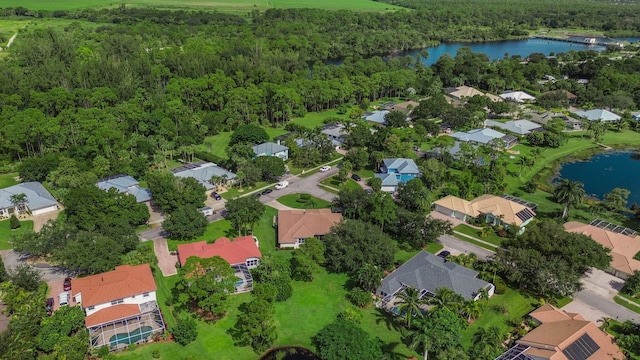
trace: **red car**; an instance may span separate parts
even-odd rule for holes
[[[54,299],[52,298],[47,298],[46,302],[46,306],[45,306],[47,313],[48,316],[51,316],[53,311]]]
[[[70,291],[71,289],[71,279],[72,278],[68,277],[64,279],[63,290],[66,291]]]

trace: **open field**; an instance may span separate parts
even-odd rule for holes
[[[15,7],[20,6],[34,10],[69,10],[87,8],[111,8],[123,5],[137,7],[150,7],[164,9],[179,9],[212,10],[240,12],[249,12],[255,10],[264,10],[272,8],[319,8],[333,10],[346,9],[368,11],[379,11],[401,9],[400,7],[368,0],[351,0],[346,2],[338,0],[329,0],[318,2],[307,0],[135,0],[125,1],[103,0],[83,0],[79,1],[71,0],[6,0],[2,2],[2,7]]]
[[[0,174],[0,189],[12,186],[17,184],[19,183],[13,179],[19,176],[17,175],[20,175],[16,172],[14,173],[10,173]]]

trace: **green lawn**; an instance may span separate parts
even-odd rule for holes
[[[337,114],[337,110],[329,110],[321,112],[310,112],[306,113],[303,117],[293,119],[289,122],[304,126],[311,129],[320,126],[324,125],[324,120],[331,117],[346,119],[346,115],[341,115]]]
[[[21,227],[16,230],[10,230],[10,223],[8,219],[4,220],[0,221],[0,250],[7,250],[12,248],[12,246],[9,242],[10,238],[14,235],[18,235],[25,232],[33,231],[33,221],[29,220],[21,221]]]
[[[16,172],[13,173],[10,173],[0,174],[0,189],[12,186],[19,183],[13,179],[17,177],[20,175]]]
[[[394,261],[397,263],[404,263],[417,254],[421,250],[408,250],[398,249],[394,255]],[[442,244],[433,242],[435,243],[429,243],[424,250],[430,253],[435,254],[442,250],[444,246]]]
[[[640,304],[636,305],[637,303],[638,302],[630,303],[623,299],[620,295],[616,295],[614,298],[614,302],[628,309],[637,313],[640,313]]]
[[[481,230],[469,226],[464,224],[461,224],[453,228],[454,230],[459,232],[479,239],[488,242],[497,246],[501,246],[503,239],[499,236],[492,230],[489,232],[489,236],[485,238],[481,237]]]
[[[341,182],[337,175],[335,175],[331,177],[322,181],[321,180],[321,184],[335,188],[340,189],[344,187],[349,188],[357,188],[361,187],[359,184],[350,178],[346,178],[345,182]]]
[[[469,238],[465,236],[464,236],[454,233],[453,236],[463,241],[468,242],[473,244],[491,251],[495,251],[495,247]]]
[[[512,329],[507,323],[507,319],[522,318],[538,306],[535,299],[525,296],[515,290],[508,288],[504,295],[493,295],[490,300],[487,308],[480,317],[471,324],[469,326],[462,335],[462,345],[466,348],[470,347],[473,334],[480,328],[487,328],[493,325],[498,326],[505,335]],[[506,306],[508,311],[508,315],[496,312],[492,309],[492,305],[502,304]]]
[[[206,137],[203,144],[199,145],[198,148],[200,150],[206,151],[216,156],[223,158],[228,158],[225,150],[229,143],[232,132],[222,132],[212,136]]]
[[[370,11],[383,11],[389,9],[401,9],[400,7],[368,0],[352,0],[344,3],[338,0],[329,0],[322,2],[316,2],[308,0],[275,0],[269,1],[237,0],[202,0],[198,1],[186,0],[131,0],[126,2],[127,7],[151,7],[165,9],[213,10],[231,12],[249,12],[255,10],[263,11],[272,8],[316,8],[336,10],[343,9]],[[2,6],[7,7],[13,7],[22,6],[32,10],[68,10],[86,8],[97,8],[114,7],[122,3],[114,0],[38,0],[4,0]]]
[[[257,183],[253,186],[240,188],[236,187],[230,188],[226,191],[220,193],[220,196],[227,200],[233,199],[234,198],[251,192],[257,189],[261,189],[267,185],[267,183],[262,181]]]
[[[300,194],[296,193],[283,196],[277,199],[277,201],[286,206],[298,209],[316,209],[329,208],[331,205],[331,203],[322,199],[309,195],[311,199],[301,201]]]

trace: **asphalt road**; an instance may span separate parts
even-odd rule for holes
[[[488,250],[473,244],[461,240],[449,235],[443,235],[438,237],[438,241],[443,245],[445,250],[449,250],[455,255],[462,253],[467,254],[471,253],[475,253],[480,259],[485,259],[490,256],[494,254],[494,253]]]
[[[318,184],[323,180],[337,174],[339,170],[334,165],[328,172],[318,172],[307,177],[301,177],[289,175],[282,178],[283,181],[288,181],[289,185],[283,189],[277,190],[274,189],[272,193],[260,196],[260,201],[265,204],[285,195],[299,193],[307,193],[315,197],[328,201],[332,201],[336,196],[336,194],[327,191],[319,187]]]
[[[597,294],[590,290],[586,289],[574,294],[573,298],[580,301],[585,304],[601,311],[606,314],[611,318],[620,321],[624,321],[629,320],[635,322],[640,322],[640,314],[634,312],[604,297]]]

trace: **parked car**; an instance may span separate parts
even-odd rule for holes
[[[71,289],[71,279],[72,278],[68,277],[64,279],[63,288],[64,291],[70,291]]]
[[[69,300],[69,294],[68,292],[64,292],[59,294],[59,306],[68,306]]]
[[[272,189],[264,189],[266,190],[262,191],[261,195],[266,195],[271,193],[272,191]]]
[[[437,254],[437,256],[442,257],[444,259],[445,259],[452,253],[448,252],[450,251],[445,250],[441,251],[441,252]]]
[[[220,200],[223,198],[216,192],[212,192],[210,196],[216,200]]]
[[[276,191],[277,190],[279,190],[284,188],[288,186],[289,184],[289,182],[287,181],[283,181],[279,183],[275,186]]]
[[[361,177],[357,174],[355,174],[355,173],[351,175],[351,177],[353,180],[358,182],[361,181]]]
[[[45,305],[46,311],[48,316],[51,316],[53,312],[54,300],[54,298],[47,298],[46,301],[46,307]]]
[[[332,168],[329,166],[324,166],[320,168],[319,171],[322,172],[326,172],[330,170]]]

